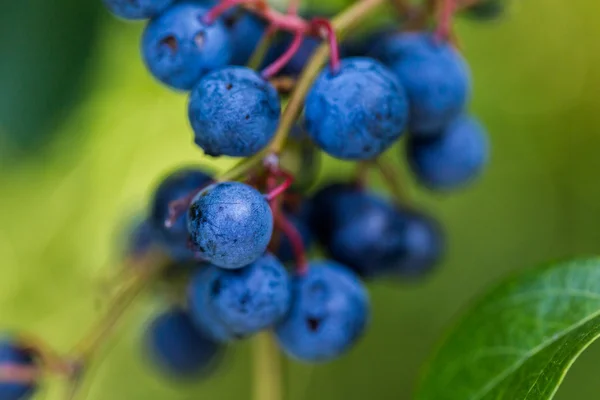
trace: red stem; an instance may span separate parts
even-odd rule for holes
[[[333,26],[329,20],[325,18],[314,18],[311,22],[314,27],[326,30],[326,36],[329,40],[330,54],[330,65],[333,73],[338,73],[340,66],[340,61],[339,48],[338,44],[335,30]]]
[[[308,264],[306,256],[305,249],[302,237],[296,228],[286,217],[281,208],[281,203],[276,195],[283,193],[293,181],[293,176],[286,172],[276,168],[271,168],[267,180],[267,187],[270,191],[267,197],[274,216],[274,223],[276,228],[287,237],[291,245],[296,265],[296,271],[298,275],[302,275],[306,273],[308,269]],[[276,178],[281,176],[285,177],[284,183],[276,187]]]
[[[287,190],[292,184],[295,178],[290,174],[286,172],[282,171],[276,171],[274,174],[275,177],[285,177],[284,181],[279,185],[273,188],[268,189],[271,191],[265,195],[268,202],[272,203],[271,202]],[[272,174],[269,178],[269,186],[273,185]]]
[[[298,31],[294,37],[294,38],[288,49],[277,59],[263,70],[262,75],[264,79],[269,79],[278,73],[289,62],[299,49],[303,41],[304,35]]]
[[[294,225],[288,220],[280,209],[277,209],[275,213],[275,225],[288,239],[291,245],[296,264],[296,271],[298,275],[304,275],[308,270],[308,261],[307,261],[305,249],[302,237]]]
[[[442,0],[442,7],[441,12],[439,18],[438,26],[435,32],[435,36],[436,40],[441,41],[448,40],[451,34],[453,14],[454,14],[456,7],[456,0]]]
[[[203,19],[208,24],[212,23],[220,16],[229,9],[238,5],[243,5],[249,10],[253,12],[269,22],[274,29],[288,31],[294,33],[301,33],[308,34],[312,31],[310,24],[295,14],[284,14],[277,11],[268,6],[263,0],[222,0],[215,6],[206,13]]]
[[[298,15],[301,0],[290,0],[288,4],[287,14],[290,15]]]
[[[40,372],[39,368],[28,366],[6,364],[8,365],[0,365],[0,383],[11,384],[18,384],[16,383],[25,384],[34,383],[38,381],[40,377]]]
[[[208,185],[204,185],[191,192],[187,195],[183,197],[173,201],[169,203],[169,211],[167,219],[163,222],[166,228],[170,228],[174,225],[177,220],[189,207],[194,197]]]
[[[204,15],[203,19],[205,23],[210,24],[214,23],[218,18],[231,8],[246,3],[255,3],[257,4],[262,3],[262,0],[221,0]]]

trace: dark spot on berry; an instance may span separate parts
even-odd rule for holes
[[[321,325],[322,321],[321,319],[317,318],[307,318],[306,323],[307,321],[307,326],[309,330],[309,331],[314,332],[318,331]]]
[[[215,242],[211,240],[212,241],[208,241],[207,246],[208,248],[211,252],[215,252],[217,247]]]
[[[363,147],[363,151],[368,152],[370,152],[372,150],[372,146],[368,145],[366,145]]]
[[[249,120],[250,119],[250,115],[248,114],[246,115],[245,116],[245,120]]]
[[[220,280],[218,279],[214,281],[211,287],[211,294],[213,297],[217,297],[220,293],[222,289],[222,285]]]
[[[171,35],[168,35],[163,38],[159,41],[159,45],[162,47],[166,47],[172,51],[173,53],[178,51],[178,42],[175,36]]]
[[[236,21],[236,19],[234,16],[230,16],[223,19],[224,25],[229,28],[233,27]]]
[[[244,293],[244,294],[240,299],[240,304],[244,306],[245,305],[246,305],[250,302],[251,298],[250,294],[248,293]]]
[[[225,88],[227,89],[225,90],[231,90],[233,86],[231,83],[228,83]]]

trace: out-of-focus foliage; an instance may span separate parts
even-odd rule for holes
[[[600,253],[600,186],[598,182],[600,135],[600,68],[598,4],[587,0],[529,0],[515,3],[504,18],[490,25],[461,18],[457,27],[463,50],[473,69],[475,88],[472,109],[489,128],[493,147],[491,167],[473,188],[445,197],[412,188],[416,204],[437,216],[447,228],[450,253],[438,272],[425,282],[409,284],[379,283],[371,285],[374,308],[373,324],[364,341],[351,354],[331,364],[315,367],[288,364],[285,372],[290,400],[409,399],[420,368],[449,320],[470,298],[514,269],[573,254]],[[97,42],[91,45],[88,67],[77,88],[90,88],[78,102],[59,107],[68,117],[53,131],[45,156],[0,169],[0,326],[38,333],[61,349],[67,350],[99,314],[107,298],[107,277],[116,270],[116,228],[124,226],[129,214],[143,207],[156,177],[177,165],[207,160],[192,142],[192,135],[185,116],[186,97],[159,86],[146,74],[139,56],[138,41],[143,24],[130,24],[103,17]],[[188,400],[194,398],[247,399],[250,392],[250,354],[247,343],[236,345],[216,378],[192,385],[167,384],[153,373],[140,353],[142,323],[159,301],[142,301],[133,311],[121,334],[95,370],[89,392],[91,400]],[[558,396],[562,399],[596,399],[600,388],[596,375],[600,348],[592,347],[573,368]],[[347,176],[353,168],[348,164],[328,159],[324,163],[324,176]],[[56,10],[47,14],[57,27],[78,18]],[[38,41],[17,21],[9,37]],[[38,398],[47,400],[60,399],[60,385],[53,385]],[[1,115],[7,114],[4,104],[12,105],[10,96],[0,90]],[[48,76],[50,68],[38,62],[39,77]],[[401,160],[399,149],[391,150],[388,159]],[[13,110],[31,120],[25,106]],[[233,160],[221,160],[218,168],[226,168]],[[3,69],[7,58],[3,51],[0,63]],[[69,80],[60,80],[60,87],[70,84]],[[379,178],[372,181],[381,189]],[[30,97],[24,104],[38,101]]]
[[[100,1],[60,0],[28,0],[8,1],[0,3],[0,110],[0,165],[6,166],[17,159],[28,156],[41,148],[54,138],[58,125],[83,96],[89,85],[84,79],[93,59],[97,29],[100,21],[102,5]]]

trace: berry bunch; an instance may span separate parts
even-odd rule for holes
[[[450,20],[460,4],[455,0],[438,0],[438,7],[405,5],[402,1],[393,2],[415,30],[379,33],[361,44],[339,41],[349,27],[359,22],[384,0],[363,0],[332,21],[319,17],[308,19],[298,16],[298,3],[292,0],[286,14],[275,10],[260,0],[103,0],[113,13],[125,19],[148,19],[141,45],[143,58],[152,76],[171,88],[189,92],[188,114],[195,142],[209,156],[245,157],[235,168],[220,175],[201,167],[180,168],[163,179],[156,189],[146,217],[132,229],[126,256],[128,283],[115,296],[113,308],[71,356],[57,357],[45,347],[17,337],[0,342],[0,399],[29,398],[42,369],[66,374],[76,389],[85,366],[134,295],[150,281],[165,283],[162,287],[176,293],[171,304],[148,325],[146,342],[156,364],[171,377],[207,375],[227,344],[271,329],[285,354],[305,362],[325,362],[344,354],[363,336],[369,321],[370,305],[364,280],[388,277],[413,278],[427,274],[439,261],[445,248],[442,230],[436,221],[412,206],[405,195],[393,169],[379,156],[407,135],[406,156],[416,179],[429,189],[446,191],[466,185],[481,172],[488,158],[488,139],[481,125],[466,112],[471,83],[469,68],[454,43]],[[358,161],[356,180],[325,185],[315,192],[310,190],[318,170],[319,150],[337,159]],[[392,189],[393,202],[368,190],[364,171],[373,166],[378,168]],[[311,246],[325,256],[318,261],[307,256]],[[426,29],[431,19],[438,21],[435,32]],[[181,283],[185,284],[185,296],[178,296]],[[286,107],[282,114],[282,97],[288,97]]]

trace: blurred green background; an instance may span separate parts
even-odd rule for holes
[[[179,164],[208,161],[192,143],[185,112],[186,97],[157,85],[144,70],[137,49],[142,25],[113,20],[99,2],[25,0],[0,3],[0,162],[0,325],[6,329],[36,332],[61,350],[68,350],[103,309],[107,298],[107,279],[118,267],[118,232],[130,214],[142,209],[157,177]],[[490,129],[493,146],[492,163],[484,177],[470,189],[450,195],[434,195],[410,186],[416,203],[438,217],[448,229],[449,255],[437,273],[425,282],[412,284],[382,283],[371,285],[374,310],[372,328],[363,342],[347,356],[329,365],[310,367],[293,364],[286,365],[289,400],[409,399],[419,370],[448,323],[477,294],[513,270],[559,258],[600,253],[600,97],[599,6],[591,0],[514,0],[509,13],[500,21],[483,24],[462,19],[457,25],[464,51],[473,69],[475,88],[472,109]],[[168,384],[149,368],[141,352],[142,325],[160,301],[146,299],[137,306],[93,373],[88,399],[135,400],[248,399],[251,386],[250,344],[233,345],[221,371],[211,380],[190,385]],[[597,399],[600,391],[600,346],[592,347],[575,366],[558,394],[559,399]],[[328,160],[323,175],[344,174],[351,170],[347,164]],[[53,383],[39,393],[38,399],[60,399],[60,386]],[[398,148],[386,156],[403,164]],[[233,160],[220,160],[218,168],[226,168]]]

